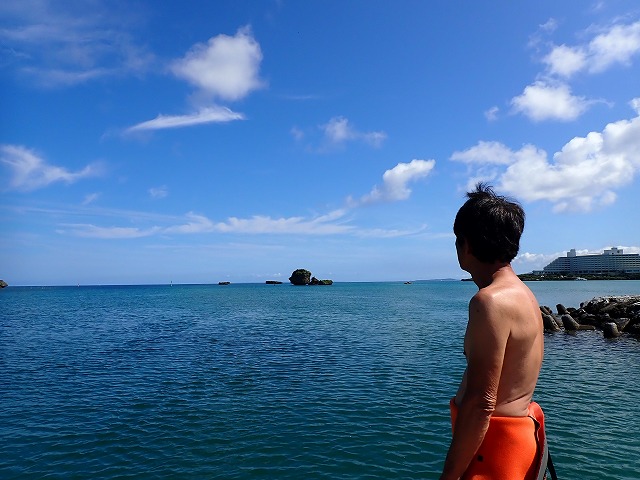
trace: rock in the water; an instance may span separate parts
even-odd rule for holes
[[[565,330],[570,331],[591,330],[595,330],[595,327],[591,325],[582,325],[580,324],[568,314],[563,314],[561,317]]]
[[[289,281],[294,285],[308,285],[311,280],[311,272],[307,270],[303,269],[296,269],[289,278]]]
[[[310,285],[332,285],[333,281],[331,280],[320,280],[315,277],[312,277],[310,283]]]
[[[625,331],[625,329],[629,323],[632,321],[628,318],[619,318],[614,320],[614,322],[619,330],[621,332]]]
[[[616,323],[612,322],[607,322],[602,325],[602,327],[603,333],[605,338],[615,338],[621,335],[620,331],[619,331],[617,326]]]
[[[561,304],[557,304],[556,309],[557,307],[557,313],[560,315],[569,314],[569,312],[565,306]]]
[[[273,285],[281,284],[284,282],[273,280],[268,280],[267,279],[266,284]]]
[[[543,314],[553,315],[553,313],[551,309],[547,306],[542,306],[541,304],[540,309]]]
[[[580,324],[597,326],[599,324],[596,316],[592,314],[586,314],[586,313],[581,316],[578,318]]]
[[[0,288],[4,288],[9,286],[8,285],[4,280],[0,280]]]
[[[565,330],[570,331],[576,331],[578,330],[580,326],[571,316],[567,314],[563,314],[561,317]]]
[[[549,332],[555,332],[560,330],[560,328],[557,324],[553,316],[550,315],[545,313],[546,314],[542,314],[544,329],[544,331]]]

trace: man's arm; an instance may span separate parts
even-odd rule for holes
[[[490,293],[480,291],[472,299],[469,305],[469,320],[465,337],[465,347],[467,358],[467,385],[461,405],[458,405],[458,413],[451,445],[446,458],[441,480],[458,479],[463,475],[482,442],[489,426],[490,418],[495,409],[498,389],[503,364],[505,349],[510,330],[508,319],[501,319],[496,309],[495,302]]]

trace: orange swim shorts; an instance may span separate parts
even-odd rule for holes
[[[525,417],[505,417],[491,416],[490,424],[482,443],[461,480],[537,480],[542,460],[544,435],[544,417],[540,406],[533,401],[529,407],[529,415]],[[453,398],[450,403],[452,425],[454,429],[457,416],[457,408]]]

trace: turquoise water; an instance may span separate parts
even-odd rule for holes
[[[464,368],[461,343],[466,319],[467,301],[476,289],[471,282],[426,282],[407,285],[400,283],[337,283],[330,287],[295,287],[288,285],[78,287],[8,288],[0,292],[0,478],[115,478],[334,479],[437,478],[450,438],[448,406]],[[640,341],[624,338],[607,341],[597,332],[546,335],[546,357],[535,397],[546,411],[552,455],[562,479],[640,479],[640,421],[636,412],[640,380]],[[588,282],[535,282],[530,285],[543,304],[574,306],[597,295],[640,293],[640,282]]]

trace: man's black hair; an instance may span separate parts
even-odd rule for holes
[[[525,214],[521,206],[515,201],[496,194],[491,186],[485,183],[477,183],[475,190],[467,193],[468,199],[457,213],[454,223],[454,232],[457,238],[457,242],[464,241],[468,243],[471,252],[479,261],[487,263],[502,262],[510,262],[517,254],[519,250],[519,241],[524,228]]]

